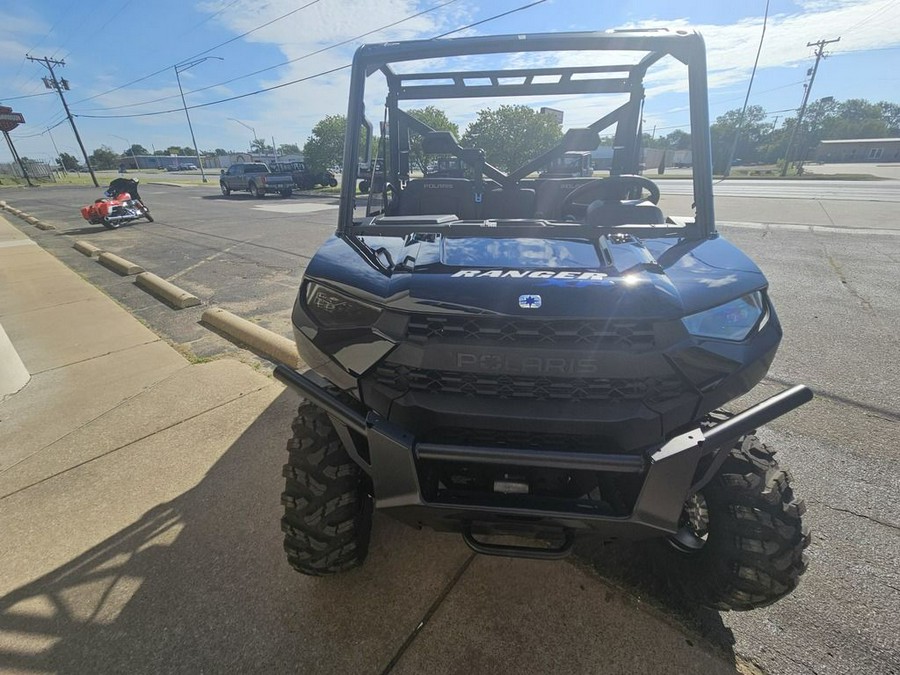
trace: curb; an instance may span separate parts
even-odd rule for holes
[[[37,228],[41,230],[54,230],[57,229],[53,226],[49,224],[45,223],[41,221],[37,221],[34,223]]]
[[[283,363],[293,368],[298,368],[300,359],[294,342],[286,338],[220,308],[212,308],[203,312],[201,322],[209,325],[227,336],[231,337],[270,359]]]
[[[197,297],[152,273],[148,272],[143,272],[138,274],[135,280],[136,285],[156,296],[160,297],[179,309],[200,305],[201,301]]]
[[[98,255],[103,252],[103,250],[84,240],[78,240],[73,244],[73,248],[83,254],[89,257],[93,257]]]
[[[144,272],[144,269],[138,265],[109,252],[101,252],[98,256],[98,262],[118,273],[124,276],[129,276],[138,274]]]

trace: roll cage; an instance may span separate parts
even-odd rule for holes
[[[387,205],[390,192],[397,196],[409,180],[410,132],[422,136],[424,151],[452,155],[474,169],[476,196],[485,179],[499,189],[511,189],[532,172],[537,171],[567,151],[593,149],[588,138],[616,124],[611,176],[641,173],[641,117],[645,92],[643,82],[648,68],[669,54],[687,67],[693,161],[694,220],[652,228],[661,235],[672,229],[683,238],[702,239],[715,235],[705,50],[703,38],[693,31],[654,29],[648,30],[515,35],[400,42],[365,45],[357,49],[352,66],[344,159],[345,178],[342,184],[337,234],[408,234],[461,229],[446,218],[383,215],[354,222],[354,209],[360,145],[370,154],[372,124],[366,118],[364,101],[366,78],[378,72],[384,76],[388,89],[377,157],[385,162],[385,176],[381,187],[383,203]],[[627,102],[582,129],[570,129],[556,146],[507,173],[488,163],[480,150],[460,147],[448,132],[438,132],[399,108],[400,101],[478,98],[492,99],[515,96],[550,96],[575,94],[627,94]],[[494,54],[571,51],[586,52],[644,52],[635,63],[484,70],[408,73],[397,73],[392,65],[427,59]],[[520,223],[503,226],[503,236],[510,236],[510,227],[531,230],[537,223]]]

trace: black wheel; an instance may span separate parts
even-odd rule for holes
[[[257,198],[263,198],[265,195],[265,191],[259,187],[254,183],[249,183],[249,189],[252,195]]]
[[[801,517],[805,510],[805,503],[793,495],[790,475],[780,468],[771,451],[756,437],[751,435],[739,440],[712,481],[686,502],[680,531],[668,540],[675,551],[674,580],[690,598],[720,610],[748,610],[769,605],[793,591],[807,566],[804,551],[810,541],[808,530],[802,525]]]
[[[230,196],[231,192],[231,191],[224,183],[220,182],[220,189],[223,195],[226,196]]]
[[[365,179],[359,182],[359,192],[365,194],[369,192],[370,186],[370,181]]]
[[[290,189],[285,189],[287,190],[283,190],[280,192],[281,196],[286,198],[292,196],[292,190]]]
[[[361,565],[367,556],[371,528],[373,503],[369,478],[352,460],[341,443],[329,418],[321,409],[307,402],[303,402],[292,425],[293,435],[287,446],[289,457],[283,471],[286,483],[282,499],[285,511],[281,523],[284,534],[284,548],[289,563],[296,570],[306,575],[323,576],[345,571]]]
[[[336,178],[330,178],[328,182],[329,187],[335,187],[337,186],[337,182]]]
[[[154,223],[154,219],[151,215],[149,211],[145,211],[145,213],[144,214],[147,221],[152,223],[153,221]]]

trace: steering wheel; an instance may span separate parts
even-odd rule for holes
[[[652,204],[658,204],[660,197],[660,190],[654,182],[644,176],[636,175],[617,175],[588,182],[569,192],[563,200],[560,207],[560,213],[564,218],[568,215],[577,216],[584,215],[589,204],[596,200],[623,200],[633,189],[647,190],[649,194],[647,198]]]

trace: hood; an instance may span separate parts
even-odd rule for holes
[[[703,240],[654,239],[645,241],[626,234],[600,235],[592,239],[555,236],[551,231],[545,237],[454,237],[426,233],[401,237],[335,237],[328,241],[309,265],[306,276],[385,307],[408,312],[457,312],[531,316],[536,318],[597,317],[674,319],[727,302],[751,291],[765,288],[766,282],[761,272],[741,251],[722,238]]]

